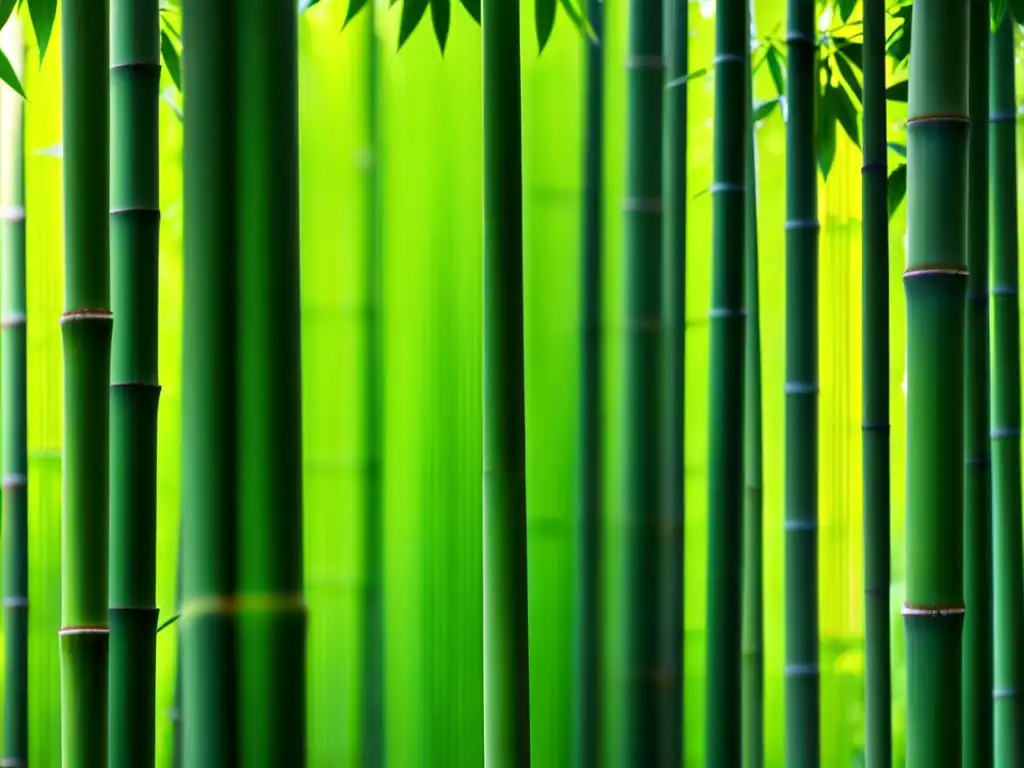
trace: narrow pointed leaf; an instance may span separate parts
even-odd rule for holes
[[[401,7],[401,15],[398,47],[401,48],[416,28],[422,19],[425,13],[430,0],[403,0]]]
[[[859,78],[852,63],[842,52],[838,52],[834,58],[835,64],[841,78],[853,93],[859,103],[863,101],[862,86]]]
[[[775,98],[761,102],[753,109],[751,115],[752,123],[756,123],[768,117],[771,113],[779,104],[779,99]]]
[[[589,21],[583,13],[575,0],[559,0],[562,7],[573,23],[580,32],[588,37],[592,42],[597,43],[598,39],[595,31]]]
[[[300,14],[308,9],[313,6],[318,4],[320,0],[299,0],[298,5],[298,13]]]
[[[904,163],[894,169],[888,178],[887,187],[887,201],[888,213],[890,218],[894,215],[905,198],[907,186],[907,167]]]
[[[836,118],[848,136],[854,144],[860,147],[860,138],[858,120],[858,111],[851,98],[848,91],[840,86],[838,87],[832,86],[830,90],[830,99]]]
[[[178,91],[181,92],[181,83],[180,60],[179,55],[168,35],[162,31],[161,34],[161,52],[164,63],[173,82]]]
[[[367,0],[349,0],[349,1],[342,29],[345,29],[348,25],[359,13],[367,4]]]
[[[894,152],[902,158],[906,159],[907,155],[906,147],[904,144],[895,142],[888,142],[887,145],[890,150]]]
[[[29,0],[29,12],[39,47],[39,58],[41,63],[45,55],[52,34],[57,8],[57,0]]]
[[[845,39],[836,40],[836,48],[837,52],[849,60],[857,70],[863,70],[863,44],[858,42],[851,42]]]
[[[832,96],[833,88],[827,88],[819,99],[818,108],[818,153],[819,165],[823,178],[827,179],[834,161],[836,150],[836,116]]]
[[[23,98],[25,98],[25,93],[21,83],[9,59],[3,51],[0,51],[0,79],[15,91]]]
[[[678,87],[700,78],[706,75],[711,71],[711,67],[704,67],[693,71],[682,77],[671,81],[666,84],[666,88]]]
[[[908,80],[902,80],[887,88],[886,93],[886,99],[890,101],[907,103],[909,95],[909,89]]]
[[[19,0],[0,0],[0,29],[4,26],[10,17]]]
[[[553,29],[556,13],[557,6],[555,0],[534,0],[536,34],[539,50],[542,51],[550,38]]]
[[[856,0],[838,0],[837,4],[841,20],[844,24],[848,22],[857,4]]]
[[[773,44],[769,44],[766,54],[766,62],[777,93],[780,97],[785,95],[785,82],[784,67],[781,56],[777,48]]]
[[[461,4],[474,20],[479,24],[481,20],[481,0],[461,0]]]
[[[450,0],[430,0],[431,15],[433,27],[438,44],[442,54],[444,53],[450,28]],[[404,0],[405,3],[410,0]]]

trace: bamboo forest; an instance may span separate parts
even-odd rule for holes
[[[1018,193],[1023,0],[0,0],[0,768],[683,768],[1024,768],[1024,543]]]

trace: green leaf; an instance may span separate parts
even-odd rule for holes
[[[858,104],[863,102],[862,88],[860,80],[850,60],[842,52],[838,52],[834,57],[835,64],[842,80],[849,88],[857,98]]]
[[[681,86],[698,79],[706,75],[711,71],[711,67],[703,67],[674,80],[670,81],[665,85],[666,89]]]
[[[318,4],[320,0],[299,0],[298,5],[298,13],[300,14],[307,10],[313,6]]]
[[[845,38],[832,38],[836,45],[836,50],[848,59],[857,70],[863,70],[863,43],[852,42]]]
[[[1002,20],[1007,8],[1007,0],[991,0],[990,5],[990,12],[992,28],[993,33],[997,29]],[[1010,9],[1012,15],[1017,18],[1015,7],[1020,5],[1019,0],[1011,0]]]
[[[892,16],[903,21],[902,25],[888,39],[886,48],[888,56],[898,62],[902,62],[909,57],[911,45],[912,17],[912,5],[906,4],[892,12]]]
[[[840,86],[830,86],[829,91],[829,98],[837,120],[853,143],[860,149],[859,125],[857,115],[858,111],[851,99],[849,92]]]
[[[782,57],[779,51],[773,43],[770,43],[766,52],[766,62],[778,96],[785,96],[785,82],[784,67]]]
[[[0,0],[0,29],[4,26],[10,17],[15,7],[21,0]]]
[[[909,80],[901,80],[888,87],[886,91],[886,99],[890,101],[907,103],[909,96]]]
[[[555,0],[534,0],[536,33],[539,51],[542,51],[550,38],[553,28],[555,20],[557,5]]]
[[[898,155],[905,159],[906,159],[907,155],[907,150],[905,145],[900,143],[894,142],[888,142],[887,145],[890,150],[894,152]]]
[[[818,100],[817,145],[819,165],[823,178],[827,180],[835,158],[836,150],[836,116],[833,101],[830,95],[834,89],[829,86]]]
[[[401,14],[398,47],[400,49],[408,39],[423,18],[430,0],[403,0],[401,7]]]
[[[15,91],[24,99],[26,96],[21,83],[8,57],[0,49],[0,79]]]
[[[856,0],[837,0],[837,4],[841,20],[844,24],[848,22],[857,4]]]
[[[755,124],[768,117],[775,108],[779,106],[780,100],[778,97],[770,100],[763,101],[757,104],[751,112],[751,122]]]
[[[450,28],[450,0],[430,0],[431,16],[435,35],[442,54],[444,53]],[[404,0],[404,2],[409,2],[409,0]]]
[[[907,185],[907,167],[904,163],[895,168],[889,176],[887,182],[887,200],[888,214],[890,218],[894,215],[905,198]]]
[[[30,16],[39,47],[39,57],[41,63],[45,55],[51,37],[57,10],[57,0],[28,0]]]
[[[598,43],[598,39],[595,31],[587,18],[580,8],[576,0],[560,0],[560,4],[576,28],[594,43]]]
[[[163,60],[166,67],[177,90],[181,93],[181,71],[179,54],[166,32],[161,31],[161,51]]]
[[[474,20],[479,24],[481,21],[481,0],[461,0],[461,4]]]
[[[159,633],[175,623],[180,618],[180,614],[176,614],[158,626],[156,632]]]
[[[348,25],[359,13],[367,4],[367,0],[349,0],[349,2],[342,28],[344,30]]]

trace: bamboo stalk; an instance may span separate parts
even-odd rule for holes
[[[750,120],[749,22],[747,0],[718,0],[716,18],[714,170],[711,190],[713,198],[713,252],[711,314],[709,445],[709,499],[707,637],[707,732],[706,765],[710,768],[732,768],[742,763],[742,655],[743,593],[742,574],[744,502],[744,368],[746,321],[744,308],[747,174]]]
[[[961,765],[962,632],[964,617],[964,440],[965,330],[967,271],[968,156],[970,128],[968,71],[971,19],[968,0],[916,0],[914,12],[914,41],[910,56],[908,139],[908,252],[904,283],[907,305],[907,416],[906,593],[903,611],[907,649],[907,768],[937,768]]]
[[[235,287],[238,281],[236,118],[238,114],[235,90],[237,72],[236,1],[182,0],[183,38],[188,41],[188,65],[183,72],[183,86],[189,101],[184,117],[184,286],[182,389],[182,594],[182,617],[180,621],[183,764],[193,768],[218,768],[238,764],[237,617],[233,611],[237,574],[235,529],[238,512],[238,441],[235,403],[237,386]]]
[[[576,768],[597,768],[601,763],[601,738],[604,708],[602,665],[604,651],[602,597],[603,562],[602,557],[604,516],[603,493],[603,398],[604,394],[601,315],[603,254],[602,219],[604,128],[604,50],[602,44],[585,41],[585,123],[581,327],[580,399],[576,582],[575,659],[578,666],[575,690],[574,751]],[[599,40],[604,32],[604,0],[588,0],[587,15]]]
[[[238,114],[246,117],[237,122],[239,255],[237,350],[239,363],[238,395],[239,507],[246,517],[237,527],[240,651],[241,765],[306,766],[306,650],[307,616],[303,582],[298,171],[298,14],[294,0],[247,0],[236,7],[238,62],[235,84]]]
[[[65,248],[65,309],[61,321],[64,362],[64,415],[62,497],[62,612],[59,636],[61,656],[61,763],[69,768],[107,765],[108,752],[107,711],[109,634],[108,617],[109,392],[112,321],[110,302],[108,212],[109,193],[109,0],[64,0],[61,18]]]
[[[892,758],[889,592],[890,574],[890,488],[889,345],[889,248],[888,243],[886,109],[885,0],[865,0],[863,7],[864,40],[863,57],[862,280],[862,416],[865,620],[866,672],[866,768],[889,768]]]
[[[787,84],[788,112],[786,124],[786,285],[785,548],[785,746],[787,767],[818,766],[820,759],[820,682],[818,637],[818,259],[819,252],[818,189],[815,137],[815,97],[819,87],[815,0],[788,0],[787,12],[788,80]]]
[[[1022,552],[1020,353],[1016,147],[1016,115],[1014,24],[1009,12],[1005,12],[991,43],[990,57],[989,172],[991,178],[993,335],[992,378],[993,537],[994,589],[994,673],[993,686],[995,765],[1020,765],[1024,757],[1024,725],[1021,721],[1021,687],[1024,683],[1021,646],[1024,641],[1024,568]],[[972,174],[972,198],[979,193]],[[978,133],[984,133],[977,117]]]
[[[110,594],[110,767],[141,768],[155,763],[156,629],[156,504],[157,414],[160,391],[157,370],[159,211],[159,137],[160,25],[158,0],[113,0],[111,12],[111,146],[115,154],[111,182],[110,213],[112,303],[117,322],[113,335],[110,402],[111,415]]]
[[[482,0],[484,177],[483,320],[483,466],[484,658],[484,749],[487,768],[530,765],[529,678],[527,587],[524,377],[523,352],[523,231],[522,110],[518,0]]]
[[[745,230],[745,290],[746,316],[744,372],[744,463],[745,485],[743,534],[742,719],[743,746],[742,765],[746,768],[761,768],[764,759],[764,669],[763,608],[763,518],[762,400],[759,304],[759,276],[756,126],[748,120],[746,165]],[[749,74],[747,98],[753,110],[753,74],[748,43],[745,67]],[[753,19],[755,3],[751,0],[748,6],[751,44],[754,38]]]
[[[21,96],[5,86],[0,93],[0,116],[3,128],[0,139],[0,241],[2,268],[0,303],[0,348],[3,382],[0,388],[0,424],[2,428],[2,485],[3,495],[2,566],[4,653],[3,755],[0,764],[14,768],[27,765],[29,716],[28,705],[28,618],[27,439],[26,296],[24,148],[24,110]],[[20,80],[24,76],[25,44],[22,22],[15,16],[4,27],[4,47]]]

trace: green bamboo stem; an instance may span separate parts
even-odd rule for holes
[[[383,251],[381,247],[382,200],[380,179],[382,152],[379,100],[380,78],[380,54],[376,31],[375,4],[371,2],[367,8],[367,62],[369,78],[367,111],[370,156],[365,179],[368,201],[365,285],[368,305],[367,320],[367,358],[365,368],[365,400],[363,410],[366,455],[365,560],[367,590],[363,625],[365,661],[363,665],[364,767],[381,768],[385,765],[384,712],[383,509],[383,327]]]
[[[603,369],[601,313],[603,256],[602,219],[604,127],[604,47],[585,40],[585,122],[581,326],[580,400],[576,580],[574,639],[577,670],[574,706],[574,755],[576,768],[597,768],[601,763],[601,741],[604,693],[602,674],[603,651],[602,557],[604,513],[603,496]],[[588,0],[587,15],[599,40],[604,32],[604,0]]]
[[[967,274],[968,153],[970,132],[968,70],[971,20],[968,0],[916,0],[914,14],[914,41],[910,56],[908,139],[908,252],[904,283],[907,306],[907,413],[906,592],[903,610],[907,649],[907,768],[961,766],[962,633],[964,618],[964,531],[965,335]]]
[[[866,768],[889,768],[892,757],[889,591],[890,577],[890,486],[889,345],[889,249],[888,245],[886,107],[885,0],[864,0],[863,11],[864,38],[863,59],[862,275],[862,421],[866,683]]]
[[[107,765],[108,753],[107,709],[109,632],[108,621],[109,391],[112,320],[110,304],[108,214],[109,190],[109,0],[64,0],[61,16],[65,254],[65,309],[61,321],[64,362],[64,419],[62,496],[62,612],[60,633],[61,669],[61,763],[69,768]]]
[[[237,210],[239,219],[238,352],[239,507],[246,517],[237,530],[242,732],[240,765],[306,766],[306,648],[307,614],[303,584],[298,169],[298,26],[295,0],[247,0],[237,6],[235,24],[238,31],[238,68],[235,74],[238,120]]]
[[[156,503],[157,413],[160,391],[157,374],[159,211],[159,139],[160,24],[158,0],[113,0],[111,11],[111,144],[114,154],[111,178],[110,215],[112,304],[117,321],[113,336],[110,401],[111,419],[110,588],[110,767],[130,768],[152,766],[155,760],[156,590]]]
[[[484,749],[487,768],[530,765],[529,678],[527,589],[523,304],[522,110],[518,0],[482,0],[484,177],[483,422],[483,464],[484,658]]]
[[[1024,566],[1022,554],[1020,330],[1019,326],[1016,125],[1014,22],[1007,11],[992,38],[990,56],[989,172],[991,177],[992,237],[993,354],[992,359],[992,426],[991,439],[993,482],[992,532],[994,575],[994,667],[993,688],[995,765],[1020,765],[1024,757],[1024,725],[1021,721],[1021,687],[1024,683],[1021,648],[1024,643]],[[978,193],[972,173],[972,195]],[[979,116],[977,133],[982,133]]]
[[[743,744],[742,765],[746,768],[761,768],[764,761],[764,660],[763,617],[763,508],[762,401],[759,295],[756,126],[748,121],[746,162],[745,235],[745,292],[746,314],[744,373],[744,463],[745,485],[743,532],[742,717]],[[753,78],[748,45],[745,67],[749,75],[747,96],[753,110]],[[755,10],[752,0],[748,6],[751,19]]]
[[[238,445],[236,403],[237,381],[235,288],[238,278],[236,119],[238,115],[235,88],[237,54],[236,0],[182,0],[183,38],[188,41],[188,64],[182,72],[189,103],[184,116],[184,286],[182,389],[182,618],[179,623],[182,669],[182,762],[190,768],[217,768],[239,764],[238,675],[236,669],[237,617],[235,612]]]
[[[684,619],[684,442],[685,344],[686,305],[685,297],[687,142],[687,88],[681,85],[665,92],[662,150],[665,154],[663,188],[667,215],[663,219],[662,300],[664,324],[664,362],[666,369],[664,389],[664,458],[665,518],[661,526],[663,553],[660,619],[662,667],[666,670],[660,710],[661,762],[667,766],[680,766],[683,759],[684,727],[683,623]],[[686,76],[688,63],[688,4],[683,0],[663,0],[663,26],[667,81],[675,80]]]
[[[788,92],[789,113],[786,124],[786,283],[785,550],[785,749],[787,766],[795,768],[820,764],[820,685],[818,635],[818,281],[819,226],[817,205],[818,187],[815,141],[815,98],[819,85],[815,0],[787,0]]]
[[[666,658],[662,637],[668,618],[668,606],[660,597],[660,587],[672,532],[665,516],[663,398],[664,384],[662,362],[664,351],[662,296],[663,221],[662,148],[665,71],[663,28],[663,0],[632,0],[628,3],[629,31],[626,65],[627,119],[625,224],[624,413],[623,546],[621,663],[615,673],[623,722],[619,765],[663,765],[663,728],[678,683]]]
[[[24,111],[21,96],[6,86],[0,93],[0,117],[2,124],[0,155],[0,252],[2,259],[0,306],[0,347],[2,379],[0,390],[0,426],[2,430],[2,481],[3,503],[2,536],[2,581],[4,653],[3,751],[0,766],[22,768],[28,761],[28,639],[27,420],[25,211],[24,156]],[[24,74],[25,44],[20,20],[13,17],[4,28],[4,47],[20,79]]]
[[[707,614],[707,727],[706,765],[710,768],[734,768],[742,763],[742,654],[743,594],[742,571],[744,504],[744,368],[746,321],[744,309],[747,176],[750,122],[749,14],[747,0],[718,0],[715,27],[715,113],[713,183],[713,247],[710,357],[708,591]]]

